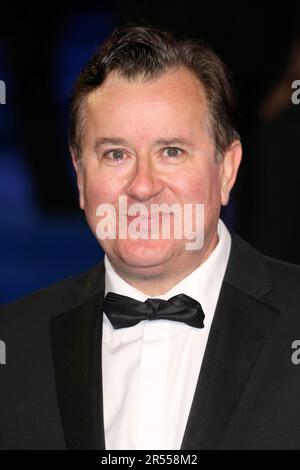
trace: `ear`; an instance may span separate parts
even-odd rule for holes
[[[238,171],[242,157],[242,148],[240,140],[235,140],[230,146],[224,155],[222,163],[221,186],[221,204],[224,206],[228,204],[230,192],[235,183]]]
[[[71,147],[70,150],[73,166],[76,172],[77,184],[78,189],[79,193],[79,204],[81,209],[84,210],[84,177],[83,172],[82,163],[81,159],[78,158],[76,153]]]

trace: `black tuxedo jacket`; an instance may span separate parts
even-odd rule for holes
[[[300,449],[300,366],[292,362],[293,342],[300,338],[300,268],[261,255],[231,231],[232,245],[229,261],[222,286],[181,448],[189,449]],[[103,417],[101,354],[102,328],[102,305],[104,294],[104,267],[102,263],[88,272],[66,280],[35,293],[0,309],[0,339],[6,343],[6,364],[0,365],[0,449],[105,449]]]

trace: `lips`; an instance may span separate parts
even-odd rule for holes
[[[119,216],[124,217],[131,219],[137,218],[137,217],[141,219],[155,219],[162,218],[167,216],[171,216],[172,214],[168,213],[164,213],[158,212],[160,213],[154,214],[145,215],[141,214],[134,215],[124,214],[120,213]]]

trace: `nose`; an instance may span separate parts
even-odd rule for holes
[[[142,201],[146,201],[160,193],[163,189],[163,183],[153,166],[152,162],[145,158],[137,161],[134,172],[131,178],[127,187],[127,191],[128,195],[137,200]]]

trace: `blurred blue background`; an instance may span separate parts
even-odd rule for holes
[[[293,79],[300,79],[300,67],[295,66],[291,74],[291,62],[297,62],[300,56],[300,47],[292,57],[291,52],[298,39],[299,23],[299,2],[285,2],[276,6],[248,5],[217,1],[192,3],[175,1],[163,2],[129,1],[88,1],[84,2],[30,1],[23,4],[12,2],[1,6],[0,49],[0,79],[6,83],[6,105],[0,105],[0,303],[6,303],[30,292],[95,265],[104,256],[99,245],[92,235],[78,206],[75,179],[67,147],[68,99],[76,76],[99,44],[119,24],[139,21],[165,27],[178,36],[200,37],[210,44],[229,66],[232,71],[239,95],[241,132],[244,146],[245,158],[237,186],[234,191],[229,206],[223,211],[223,219],[259,249],[271,255],[288,261],[300,263],[297,220],[300,154],[298,150],[299,108],[291,108],[289,97],[278,106],[278,95],[283,96]],[[279,187],[283,205],[274,211],[273,205]],[[285,215],[280,231],[278,227],[278,211]],[[284,161],[286,170],[281,169]]]

